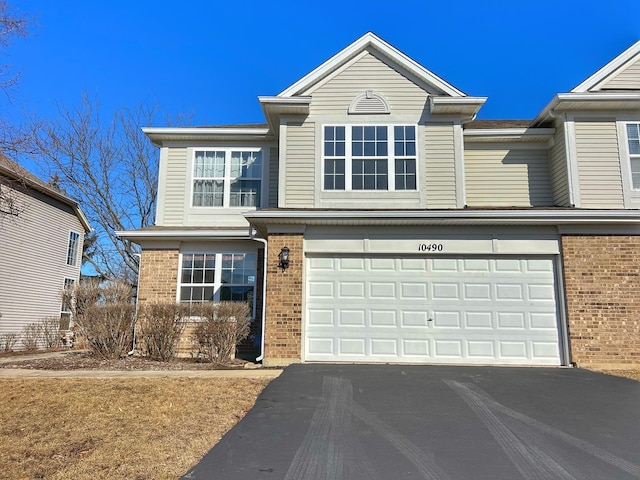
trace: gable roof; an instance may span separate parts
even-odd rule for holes
[[[46,195],[71,207],[81,223],[87,232],[91,231],[88,221],[77,202],[46,183],[38,177],[4,155],[0,152],[0,176],[4,176],[11,179],[22,182],[28,187],[38,191]]]
[[[628,67],[636,61],[640,59],[640,41],[638,41],[631,46],[577,86],[571,90],[571,93],[582,93],[600,90],[605,83],[622,72]]]
[[[401,67],[421,81],[445,95],[458,97],[467,95],[422,66],[371,32],[367,33],[326,61],[299,80],[278,94],[277,97],[291,97],[301,94],[348,62],[366,49],[373,49],[385,58]]]

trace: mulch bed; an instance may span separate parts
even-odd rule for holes
[[[250,363],[240,359],[236,359],[227,364],[213,363],[204,362],[198,359],[182,358],[166,362],[157,361],[142,357],[130,356],[118,359],[104,359],[87,352],[69,352],[57,356],[32,359],[23,359],[23,355],[11,356],[15,360],[5,363],[0,363],[0,368],[48,370],[87,370],[120,371],[143,370],[149,371],[170,370],[174,371],[185,370],[211,370],[244,368],[245,364]]]

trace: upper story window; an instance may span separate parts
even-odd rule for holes
[[[260,207],[262,175],[262,151],[250,149],[245,150],[235,149],[213,149],[211,150],[195,150],[193,166],[193,206],[202,207]]]
[[[414,125],[384,126],[352,125],[354,126],[325,126],[323,144],[323,190],[417,190],[416,176],[417,169],[416,140],[416,130]]]
[[[632,186],[633,190],[640,190],[640,124],[636,123],[631,123],[626,125],[627,129],[628,151],[629,151]]]
[[[67,265],[76,266],[78,261],[78,257],[79,243],[80,234],[72,231],[69,235],[67,255],[67,262],[66,260]]]

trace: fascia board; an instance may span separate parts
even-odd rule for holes
[[[120,238],[132,240],[157,239],[191,239],[204,238],[208,239],[212,238],[231,239],[251,239],[248,229],[244,231],[232,230],[209,230],[203,229],[201,230],[167,230],[137,231],[116,231],[115,234]]]
[[[236,128],[232,127],[228,128],[212,127],[188,127],[184,128],[162,127],[143,127],[142,130],[147,136],[154,135],[252,135],[259,136],[269,134],[269,128]]]
[[[466,222],[501,221],[506,224],[522,224],[531,223],[555,225],[560,224],[583,224],[587,223],[608,224],[633,223],[640,224],[640,210],[534,210],[492,210],[472,211],[468,210],[408,211],[332,211],[328,210],[320,212],[297,211],[269,212],[249,212],[244,215],[247,220],[258,223],[275,223],[279,222],[300,223],[319,220],[326,224],[330,222],[342,222],[356,220],[364,221],[369,220],[387,221],[391,222],[399,220],[431,221],[442,220],[453,222]]]
[[[640,52],[640,40],[620,54],[585,80],[580,84],[571,90],[571,92],[578,93],[588,92],[588,91],[596,86],[629,61]]]
[[[428,70],[371,32],[364,35],[313,70],[289,87],[278,94],[278,97],[291,97],[302,91],[307,90],[310,86],[331,73],[348,60],[369,46],[373,47],[425,82],[434,86],[450,96],[466,96],[464,93]]]
[[[538,116],[533,120],[532,125],[536,125],[550,117],[554,117],[553,111],[558,110],[564,110],[562,105],[571,102],[589,104],[587,103],[598,104],[603,104],[607,102],[640,102],[640,93],[601,92],[591,93],[571,93],[559,93],[547,104]]]
[[[433,114],[438,114],[440,109],[445,113],[451,113],[452,108],[457,108],[457,111],[464,114],[475,115],[488,99],[488,97],[453,97],[431,96],[429,97],[430,107],[430,112]]]

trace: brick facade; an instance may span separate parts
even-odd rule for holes
[[[267,263],[267,297],[265,325],[265,357],[263,363],[268,366],[279,366],[301,361],[302,314],[303,286],[302,276],[304,259],[302,234],[271,234],[268,236],[269,256]],[[278,267],[278,255],[284,245],[290,249],[290,261],[289,268],[284,271]]]
[[[172,301],[176,301],[177,295],[177,285],[179,262],[179,251],[176,249],[144,249],[142,253],[140,268],[140,272],[138,298],[139,304]]]
[[[640,236],[602,236],[568,235],[562,237],[562,246],[571,358],[579,366],[622,366],[640,362]]]

